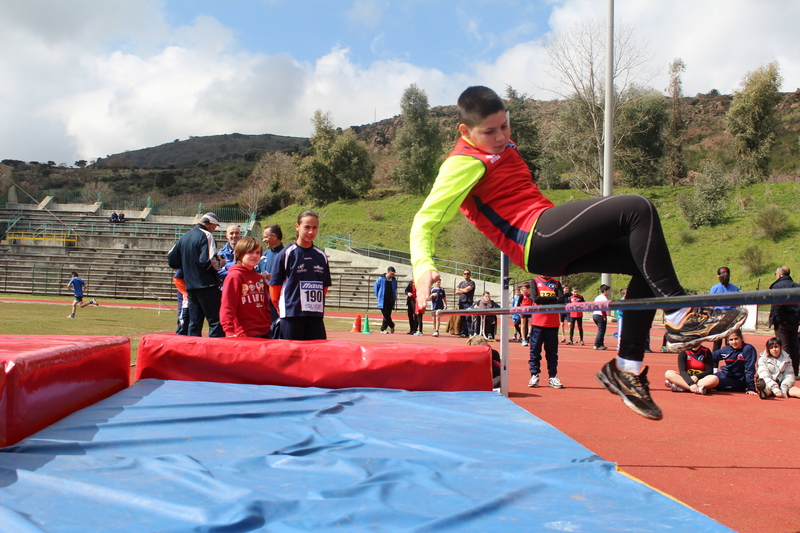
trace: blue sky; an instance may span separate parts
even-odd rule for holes
[[[0,16],[5,28],[0,34],[0,158],[68,163],[197,136],[232,133],[309,136],[314,110],[330,111],[335,124],[344,128],[396,116],[403,91],[413,82],[426,91],[431,105],[451,105],[467,85],[482,84],[501,92],[509,85],[540,100],[556,98],[563,88],[548,72],[544,40],[587,21],[604,25],[607,2],[600,0],[475,0],[471,1],[369,0],[28,0],[0,2]],[[684,95],[715,89],[731,94],[745,73],[774,60],[779,62],[784,78],[784,92],[800,87],[800,40],[796,36],[796,21],[800,19],[800,3],[777,0],[616,0],[616,25],[630,25],[649,60],[641,81],[662,92],[667,86],[667,65],[677,56],[685,60]]]

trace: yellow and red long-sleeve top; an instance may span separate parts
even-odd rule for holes
[[[453,218],[459,209],[490,241],[509,257],[512,262],[525,269],[535,222],[543,211],[553,206],[552,202],[544,196],[533,182],[531,174],[512,141],[503,153],[494,155],[478,150],[466,139],[461,137],[441,168],[430,193],[415,217],[410,234],[411,259],[415,278],[419,279],[425,272],[436,269],[433,260],[435,239],[447,222]]]

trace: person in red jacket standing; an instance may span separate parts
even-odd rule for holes
[[[244,237],[235,244],[234,253],[235,264],[230,266],[222,288],[220,315],[220,322],[227,337],[250,337],[269,338],[271,323],[271,313],[267,297],[267,286],[263,276],[254,270],[261,257],[261,244],[255,237]]]
[[[539,379],[542,347],[544,346],[549,376],[549,387],[561,389],[563,385],[557,376],[558,356],[558,333],[560,322],[560,313],[534,313],[531,318],[529,369],[532,374],[527,387],[538,387]],[[531,288],[531,294],[534,306],[552,304],[562,301],[564,296],[562,287],[559,281],[547,276],[541,275],[535,278]]]

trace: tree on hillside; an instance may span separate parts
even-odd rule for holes
[[[442,146],[443,140],[437,120],[431,115],[427,96],[415,83],[405,90],[400,103],[402,111],[402,125],[398,130],[392,144],[392,150],[398,162],[389,172],[389,177],[408,193],[423,195],[429,191],[436,177],[443,152]]]
[[[541,149],[538,128],[534,121],[531,101],[528,94],[518,92],[510,86],[506,86],[505,104],[510,116],[511,132],[511,138],[516,143],[519,153],[528,166],[535,181],[538,179],[541,168],[538,159],[541,154]]]
[[[319,205],[324,205],[338,200],[359,198],[370,190],[375,165],[365,144],[357,139],[351,129],[343,132],[334,128],[330,114],[317,109],[312,120],[314,132],[310,138],[313,154],[300,160],[298,166],[299,181],[309,199]]]
[[[299,195],[300,191],[297,176],[297,169],[289,155],[279,152],[267,152],[260,157],[239,196],[239,205],[247,216],[254,213],[258,215],[267,214],[277,211],[293,203]]]
[[[688,175],[683,150],[685,139],[686,125],[683,117],[682,100],[682,74],[685,70],[685,63],[678,57],[669,65],[669,80],[668,94],[670,99],[668,124],[664,134],[665,156],[663,162],[663,171],[666,181],[672,185],[676,185]]]
[[[615,149],[615,166],[619,169],[625,186],[641,188],[661,184],[662,180],[660,172],[662,159],[664,155],[663,131],[668,121],[667,105],[662,95],[655,91],[625,106],[616,120],[615,128],[618,127],[629,132],[619,140]]]
[[[775,136],[775,112],[779,99],[779,92],[782,82],[778,62],[772,62],[744,75],[739,90],[735,91],[730,107],[725,117],[726,128],[734,137],[734,144],[738,157],[738,165],[743,174],[752,181],[762,181],[767,177],[771,151]]]
[[[574,165],[573,185],[591,194],[600,195],[603,168],[605,91],[605,27],[596,21],[585,21],[567,32],[554,34],[545,44],[549,67],[547,72],[560,87],[551,90],[567,101],[559,112],[549,146],[559,158]],[[640,101],[652,96],[652,90],[646,86],[652,77],[646,70],[649,62],[648,45],[637,40],[632,27],[623,25],[616,28],[614,49],[615,129],[615,148],[629,136],[640,134],[652,117],[645,113],[660,111],[652,106],[640,106],[637,113],[628,112],[626,107],[636,107]],[[629,118],[624,121],[618,120],[627,112]]]
[[[695,173],[693,187],[691,194],[687,195],[680,194],[676,199],[684,217],[692,228],[707,225],[712,226],[722,221],[725,215],[727,206],[726,202],[730,186],[724,164],[716,159],[706,159],[703,163],[699,172]]]

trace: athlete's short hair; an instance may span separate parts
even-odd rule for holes
[[[274,224],[266,226],[265,230],[269,233],[274,234],[279,240],[283,240],[283,236],[282,231],[280,225],[276,224]]]
[[[234,249],[234,259],[237,264],[242,264],[242,258],[246,254],[256,250],[261,251],[261,244],[255,237],[247,236],[238,241]]]
[[[458,118],[459,123],[464,123],[467,127],[472,128],[479,124],[487,117],[505,109],[504,103],[494,90],[484,86],[471,86],[461,93],[457,102]]]

